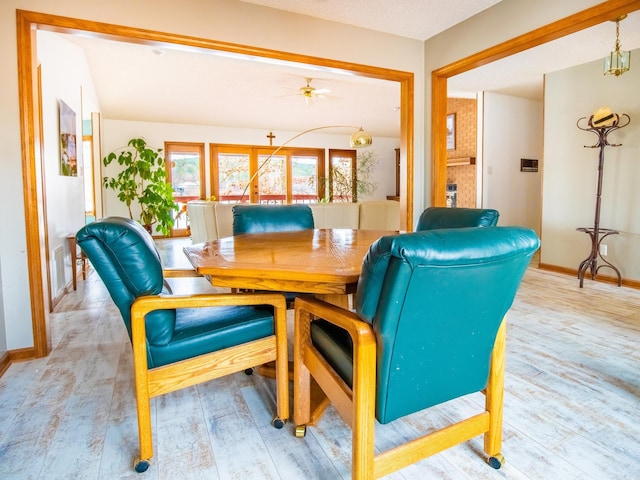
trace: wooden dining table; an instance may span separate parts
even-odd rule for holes
[[[397,233],[393,231],[338,229],[316,229],[287,232],[276,232],[238,235],[184,247],[184,252],[197,273],[208,277],[212,285],[233,288],[309,293],[341,306],[348,306],[348,296],[355,292],[364,257],[372,243],[380,237]]]
[[[382,236],[399,233],[394,231],[339,229],[315,229],[309,230],[238,235],[184,247],[184,252],[197,274],[208,277],[212,285],[240,289],[271,290],[275,291],[308,293],[343,308],[351,308],[351,294],[355,293],[363,261],[372,243]],[[312,381],[311,392],[312,413],[309,425],[315,424],[329,404],[329,400],[316,383]],[[261,374],[275,377],[275,367],[273,363],[260,367]],[[290,379],[294,368],[290,362]]]

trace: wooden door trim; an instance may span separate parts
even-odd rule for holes
[[[431,201],[432,206],[446,206],[446,125],[447,103],[447,79],[451,77],[526,50],[580,31],[640,9],[640,0],[609,0],[602,3],[508,40],[432,71],[431,149],[432,166]]]
[[[239,54],[321,66],[347,71],[360,76],[398,82],[400,86],[400,134],[401,158],[404,165],[401,198],[401,224],[408,230],[412,229],[413,216],[414,134],[414,73],[286,52],[201,38],[79,19],[23,10],[16,10],[17,31],[20,123],[26,234],[27,256],[34,341],[36,356],[46,356],[49,351],[47,317],[45,313],[44,296],[43,264],[40,252],[40,228],[37,222],[39,213],[37,198],[37,168],[39,157],[36,151],[36,144],[40,145],[39,130],[35,122],[37,107],[34,97],[35,88],[34,79],[36,51],[36,33],[37,29],[69,34],[90,32],[99,38],[114,39],[148,45],[176,44],[196,50],[217,50]]]

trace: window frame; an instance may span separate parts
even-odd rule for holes
[[[334,199],[334,171],[333,162],[334,158],[347,158],[351,160],[351,203],[357,203],[357,154],[356,150],[344,149],[329,149],[329,173],[328,177],[329,189],[329,202],[345,202],[339,199],[338,200]]]
[[[186,215],[186,203],[192,200],[204,199],[206,195],[205,148],[205,143],[195,142],[186,142],[164,141],[164,151],[165,169],[167,176],[167,182],[173,186],[172,177],[172,168],[170,162],[171,153],[196,153],[199,157],[199,194],[197,197],[193,196],[174,197],[175,203],[183,203],[184,205],[175,217],[182,215]],[[190,231],[189,224],[187,220],[186,228],[172,228],[169,236],[173,237],[190,236]]]
[[[236,144],[218,144],[210,143],[210,188],[212,196],[218,201],[228,203],[239,203],[244,202],[260,203],[259,184],[259,171],[262,166],[259,162],[259,156],[268,156],[273,154],[277,147]],[[244,197],[237,199],[221,198],[219,187],[219,166],[218,162],[219,154],[225,154],[248,155],[249,161],[251,183]],[[284,147],[276,152],[275,157],[285,157],[286,181],[286,191],[284,195],[283,203],[288,204],[293,203],[292,180],[292,157],[300,156],[315,157],[317,161],[317,169],[316,202],[324,197],[325,157],[325,149],[302,147]],[[311,203],[303,201],[295,203]]]

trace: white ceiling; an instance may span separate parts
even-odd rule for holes
[[[543,74],[561,70],[594,61],[602,61],[614,48],[616,27],[614,22],[607,22],[492,63],[449,79],[448,86],[450,94],[485,91],[490,91],[529,98],[542,99]],[[628,15],[620,24],[620,42],[623,50],[634,50],[640,48],[640,10]],[[637,63],[634,57],[631,64]]]
[[[399,136],[399,107],[400,92],[398,83],[336,73],[325,69],[280,62],[259,62],[211,53],[188,52],[167,47],[160,50],[155,47],[83,37],[67,37],[85,51],[104,118],[170,123],[209,125],[262,129],[277,131],[299,131],[322,125],[349,125],[362,126],[373,135],[395,137]],[[311,87],[331,90],[325,98],[313,100],[308,107],[298,88],[306,86],[306,78],[312,78]]]
[[[500,2],[502,0],[240,0],[250,3],[356,26],[424,41],[451,27]]]
[[[83,37],[67,37],[85,50],[104,117],[155,122],[213,125],[273,130],[300,131],[320,125],[361,125],[375,136],[399,137],[399,87],[397,83],[358,77],[310,66],[251,60],[205,52],[198,53]],[[419,39],[426,39],[499,2],[491,0],[243,0],[249,2]],[[471,96],[482,90],[541,99],[543,74],[603,58],[612,49],[615,38],[615,23],[607,23],[449,79],[450,96]],[[620,24],[622,47],[626,50],[640,48],[640,12],[635,12]],[[297,92],[310,76],[314,88],[332,90],[327,98],[317,99],[309,107]]]

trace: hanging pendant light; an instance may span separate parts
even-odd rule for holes
[[[361,127],[358,131],[353,133],[350,138],[350,146],[353,148],[361,148],[370,146],[372,143],[372,136],[368,132],[364,131]]]
[[[624,15],[615,20],[616,24],[616,37],[615,50],[611,52],[609,56],[604,58],[604,75],[613,75],[618,76],[629,70],[630,66],[630,51],[622,51],[620,46],[619,37],[619,22],[625,19],[627,15]]]

